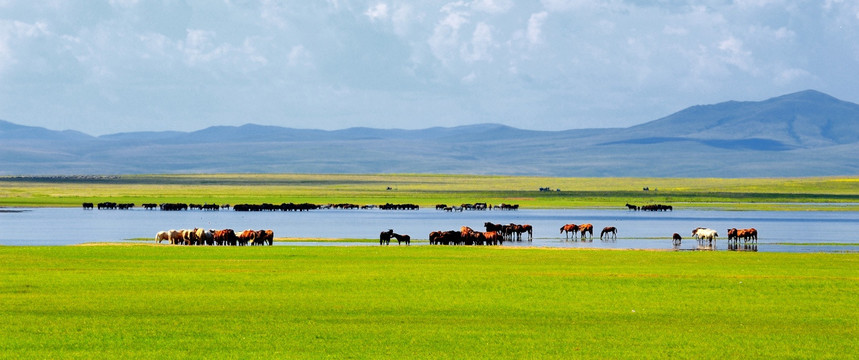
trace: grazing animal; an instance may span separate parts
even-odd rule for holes
[[[94,204],[90,202],[85,202],[87,203],[83,203],[82,206],[84,210],[92,210],[94,206]]]
[[[582,240],[587,238],[586,234],[590,233],[590,237],[592,240],[593,234],[593,225],[588,223],[589,224],[583,224],[579,226],[579,229]]]
[[[214,238],[215,244],[223,246],[233,246],[237,245],[237,237],[233,229],[225,229],[223,230],[219,230],[214,232]]]
[[[708,242],[712,243],[718,237],[718,233],[715,230],[706,228],[700,228],[693,232],[696,234],[699,239],[699,241],[708,240]]]
[[[600,239],[602,240],[605,235],[607,239],[609,236],[610,235],[612,239],[616,239],[617,230],[616,227],[610,226],[606,227],[604,227],[604,228],[601,232]]]
[[[181,230],[169,230],[168,232],[170,236],[169,241],[170,239],[170,244],[177,245],[183,243],[184,241],[183,235]]]
[[[672,241],[674,245],[680,245],[682,241],[682,237],[678,233],[674,233],[672,236]]]
[[[256,236],[256,232],[253,230],[246,230],[237,236],[238,244],[238,246],[246,246],[254,240]]]
[[[404,242],[408,245],[410,245],[410,236],[406,234],[402,234],[392,233],[392,236],[397,239],[398,243],[398,245]]]
[[[626,202],[626,207],[631,211],[638,211],[640,208],[638,206],[627,203]]]
[[[576,238],[576,234],[579,230],[579,226],[575,224],[564,224],[560,229],[560,233],[564,233],[565,234],[565,238],[569,239],[569,233],[572,233],[572,238],[574,239]]]
[[[392,229],[389,229],[389,230],[381,232],[380,235],[380,245],[388,245],[393,234],[394,233]]]
[[[529,242],[533,241],[533,229],[531,225],[529,224],[523,224],[525,225],[521,225],[520,230],[523,232],[527,232],[528,236],[528,240]]]
[[[163,240],[170,242],[170,236],[169,232],[165,231],[161,231],[156,234],[155,241],[160,244]]]

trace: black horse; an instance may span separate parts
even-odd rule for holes
[[[380,235],[380,245],[389,245],[391,237],[395,234],[394,233],[392,229],[389,229],[389,230],[381,232]]]

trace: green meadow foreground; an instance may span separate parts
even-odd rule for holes
[[[507,358],[854,358],[859,352],[859,254],[606,251],[444,247],[250,247],[80,246],[76,247],[0,247],[0,357],[19,358],[475,358],[486,359]]]
[[[677,208],[713,208],[733,210],[859,210],[859,177],[778,178],[774,179],[664,178],[566,178],[511,176],[398,174],[348,175],[304,174],[196,174],[192,175],[142,175],[59,177],[0,177],[0,206],[80,206],[83,202],[154,203],[185,203],[212,204],[264,203],[365,204],[405,203],[432,206],[440,203],[455,205],[478,202],[519,204],[524,208],[623,208],[625,203],[639,204],[671,204]],[[541,187],[551,191],[540,191]]]

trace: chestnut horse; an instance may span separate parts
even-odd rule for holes
[[[564,233],[566,239],[569,239],[569,233],[572,232],[573,239],[575,239],[576,235],[576,234],[579,230],[579,226],[575,224],[564,224],[560,229],[560,233]]]
[[[587,238],[586,234],[589,233],[590,235],[591,240],[593,236],[593,225],[588,223],[589,224],[583,224],[579,226],[579,229],[582,240]]]

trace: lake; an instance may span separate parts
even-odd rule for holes
[[[616,249],[699,250],[699,244],[689,236],[695,227],[707,227],[717,230],[720,235],[714,250],[737,250],[779,252],[834,252],[859,251],[859,212],[799,212],[680,210],[669,212],[635,212],[624,209],[611,210],[577,209],[446,212],[427,208],[415,211],[367,210],[317,210],[305,212],[238,212],[230,210],[214,211],[106,210],[83,210],[79,208],[50,208],[10,209],[0,210],[0,245],[70,245],[94,242],[124,242],[137,238],[153,238],[157,231],[199,227],[209,229],[272,229],[276,237],[313,238],[378,239],[379,233],[390,228],[401,234],[409,234],[414,239],[427,239],[429,232],[439,230],[456,230],[466,225],[482,232],[484,222],[530,224],[534,227],[533,242],[505,242],[504,246],[566,247]],[[760,234],[758,246],[728,248],[726,228],[756,228]],[[590,223],[594,225],[595,239],[591,242],[565,240],[559,229],[566,223]],[[615,226],[619,229],[617,241],[604,242],[599,239],[599,231],[606,226]],[[279,244],[321,246],[330,245],[369,246],[374,244],[341,242],[327,243],[279,243]],[[685,238],[679,247],[672,246],[671,235],[676,232]]]

